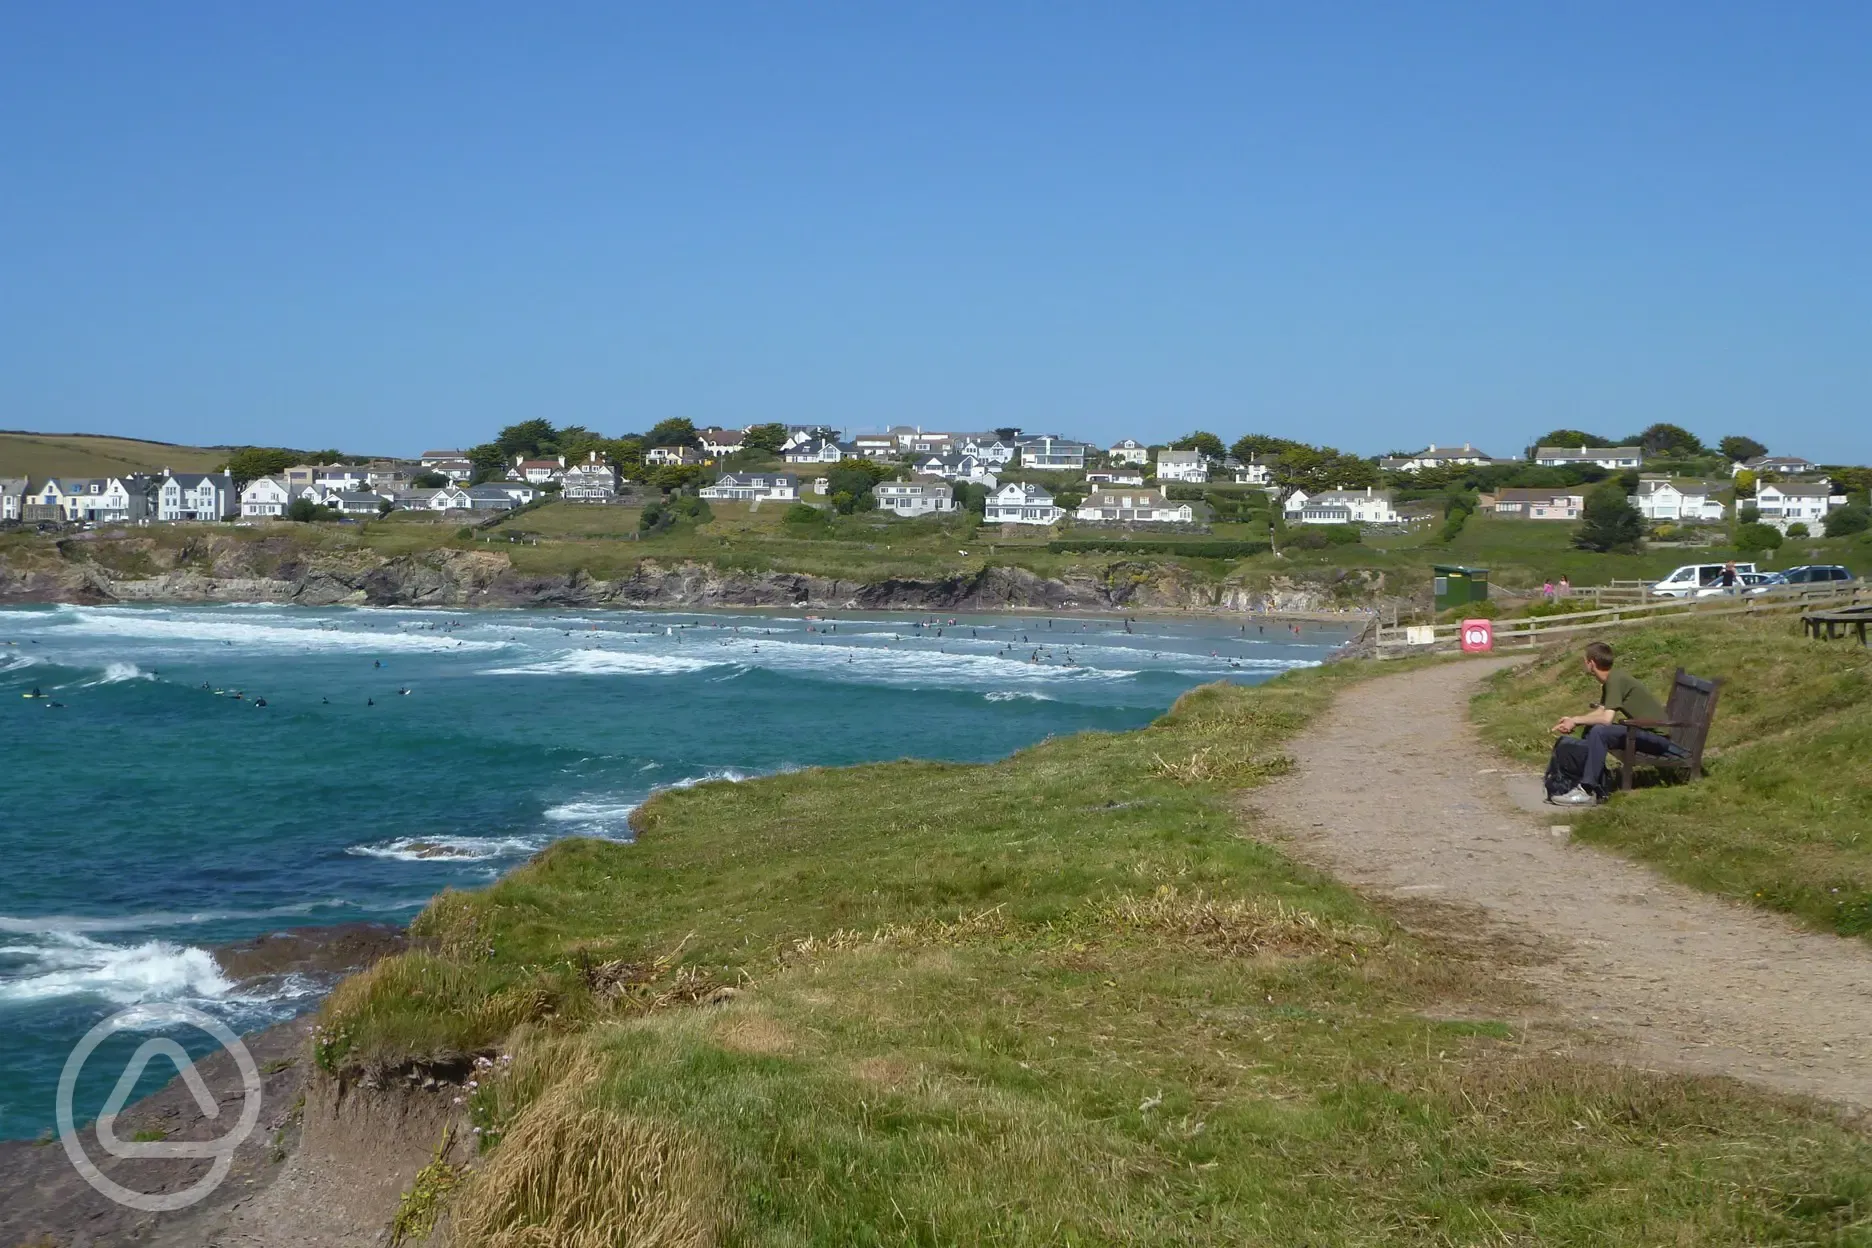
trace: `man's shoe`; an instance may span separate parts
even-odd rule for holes
[[[1551,799],[1555,805],[1570,806],[1589,806],[1596,805],[1599,799],[1593,794],[1582,786],[1575,786],[1574,788]]]

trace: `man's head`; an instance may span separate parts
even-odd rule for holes
[[[1613,649],[1609,644],[1602,641],[1594,641],[1587,645],[1584,652],[1584,660],[1587,667],[1599,681],[1603,682],[1612,669],[1614,657]]]

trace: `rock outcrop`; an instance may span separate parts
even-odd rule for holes
[[[695,561],[640,560],[629,573],[607,580],[579,571],[551,576],[524,571],[500,550],[441,548],[413,554],[387,555],[365,549],[309,550],[283,537],[239,538],[208,534],[173,547],[139,535],[100,535],[29,548],[30,556],[0,556],[0,603],[254,603],[439,607],[587,607],[883,609],[955,611],[1030,610],[1200,610],[1310,613],[1379,603],[1385,596],[1384,574],[1370,570],[1322,570],[1312,578],[1282,575],[1216,581],[1172,563],[1119,560],[1098,568],[1050,579],[1020,567],[991,564],[967,573],[925,579],[893,577],[870,581],[784,572],[734,571]]]

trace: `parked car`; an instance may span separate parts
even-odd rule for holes
[[[1684,565],[1674,570],[1666,577],[1652,584],[1651,591],[1660,597],[1686,597],[1700,594],[1702,590],[1713,586],[1720,592],[1722,577],[1726,564],[1722,563]],[[1753,562],[1739,562],[1735,564],[1739,583],[1743,574],[1755,574],[1758,570]]]
[[[1798,567],[1771,574],[1760,584],[1751,587],[1749,593],[1760,593],[1792,586],[1819,585],[1850,582],[1854,579],[1849,570],[1839,565],[1803,565]]]
[[[1738,567],[1736,587],[1743,592],[1757,592],[1774,574],[1749,571],[1742,571]],[[1696,591],[1695,596],[1699,598],[1718,596],[1733,591],[1725,589],[1719,582],[1701,587]]]

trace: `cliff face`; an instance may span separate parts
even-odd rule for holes
[[[61,542],[29,559],[0,560],[0,602],[170,602],[197,603],[272,602],[301,604],[442,607],[753,607],[962,610],[1035,609],[1080,610],[1167,609],[1311,612],[1376,603],[1385,592],[1382,573],[1354,569],[1320,582],[1275,575],[1258,584],[1209,581],[1176,566],[1125,562],[1055,580],[1016,567],[991,566],[966,574],[930,579],[889,578],[867,581],[791,573],[727,571],[696,562],[642,561],[630,575],[608,580],[578,572],[544,577],[517,569],[503,552],[444,549],[389,557],[365,551],[307,552],[283,540],[245,541],[207,535],[176,549],[136,536]]]

